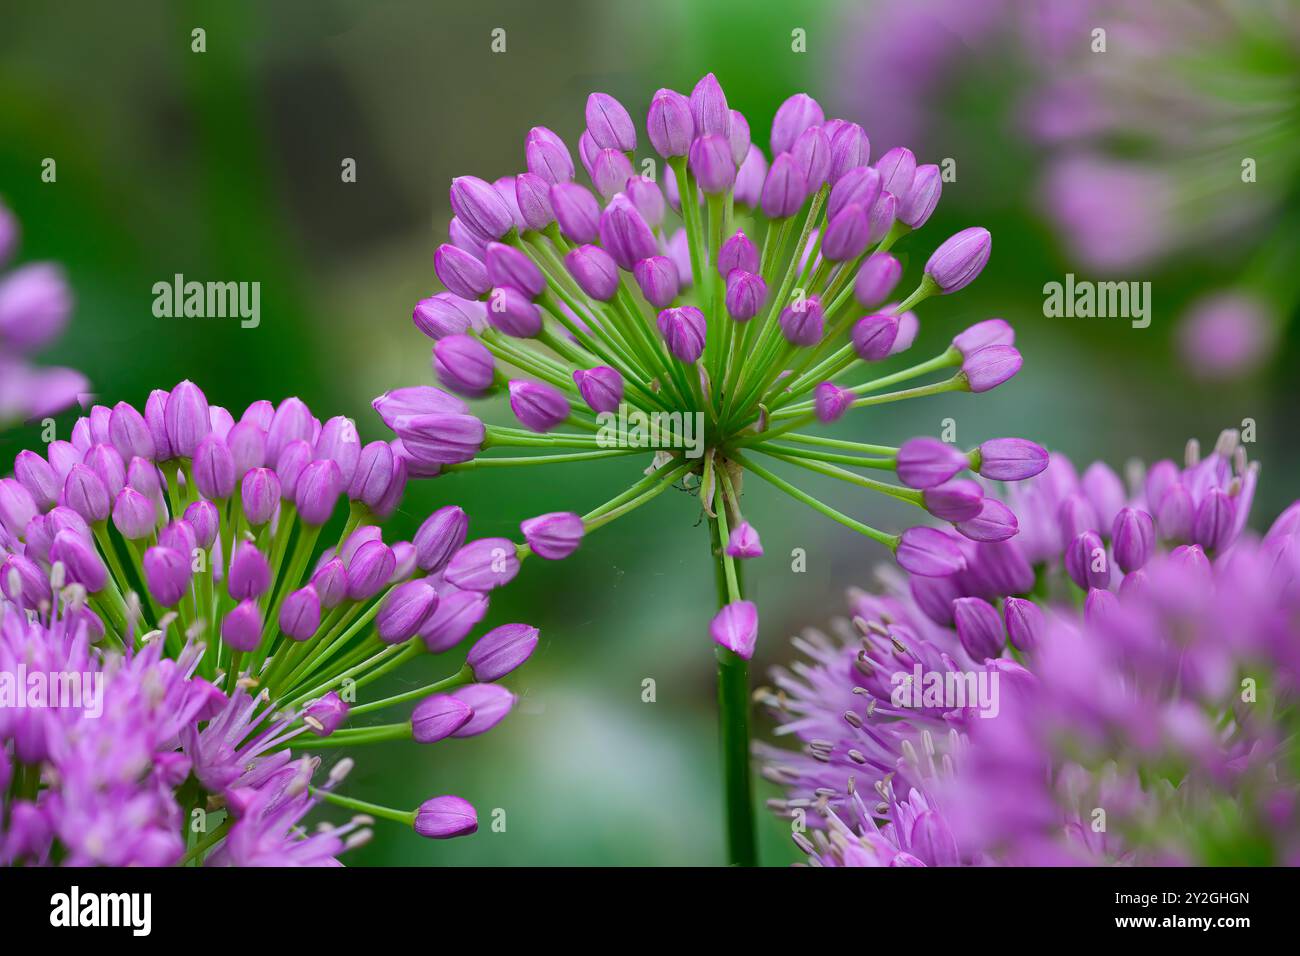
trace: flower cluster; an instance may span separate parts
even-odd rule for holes
[[[65,368],[37,368],[28,363],[28,356],[46,347],[62,333],[72,308],[72,297],[61,269],[53,263],[37,262],[21,266],[0,277],[0,428],[24,420],[52,415],[67,408],[89,389],[87,381],[79,372]],[[19,226],[11,211],[0,202],[0,267],[5,266],[19,243]]]
[[[332,863],[339,852],[365,839],[374,816],[406,824],[428,838],[475,832],[474,807],[455,795],[432,798],[415,811],[395,810],[335,793],[352,760],[337,761],[322,784],[312,783],[320,759],[293,753],[402,739],[425,743],[483,733],[508,715],[515,697],[495,682],[526,661],[539,642],[536,627],[506,623],[479,637],[455,672],[432,684],[388,698],[363,700],[361,689],[420,655],[453,650],[485,616],[495,553],[465,543],[469,516],[452,504],[432,513],[410,542],[385,543],[380,525],[402,498],[408,473],[402,448],[381,440],[362,444],[353,421],[339,416],[321,423],[299,399],[253,403],[237,421],[189,381],[150,395],[143,413],[127,403],[95,407],[44,454],[24,449],[0,485],[0,842],[0,861],[160,864],[194,860],[237,865]],[[438,390],[415,388],[384,394],[373,405],[386,420],[422,410]],[[299,822],[322,799],[360,812],[351,823],[307,835]],[[100,688],[93,714],[84,700],[33,698],[23,673],[38,687]],[[417,701],[410,718],[389,724],[344,726],[359,717]],[[333,546],[317,547],[341,500],[348,501],[348,518]],[[212,828],[191,826],[198,809],[225,814]]]
[[[853,622],[837,622],[838,640],[811,630],[795,641],[809,660],[775,674],[776,688],[762,695],[786,733],[804,743],[801,752],[765,747],[766,775],[789,790],[773,809],[799,822],[794,839],[817,865],[918,865],[1289,862],[1300,859],[1300,784],[1295,775],[1294,697],[1300,677],[1297,635],[1300,603],[1300,503],[1291,506],[1261,541],[1244,529],[1258,473],[1231,431],[1203,459],[1192,442],[1183,468],[1168,459],[1131,475],[1128,487],[1109,467],[1095,463],[1080,476],[1060,454],[1039,477],[1009,489],[1004,498],[1020,517],[1021,535],[1006,542],[966,544],[967,569],[944,578],[891,576],[884,594],[853,594]]]
[[[927,446],[913,458],[900,448],[821,437],[804,429],[837,421],[850,410],[954,391],[985,392],[1012,377],[1021,366],[1010,326],[998,319],[983,322],[957,336],[940,355],[883,375],[875,367],[910,347],[918,329],[913,307],[932,295],[955,293],[976,279],[990,257],[991,237],[984,228],[967,228],[939,244],[910,295],[893,299],[904,268],[888,249],[926,223],[940,198],[941,171],[897,147],[872,162],[869,138],[858,124],[826,117],[819,103],[803,93],[788,98],[775,115],[768,154],[751,141],[749,125],[710,73],[687,96],[664,88],[653,95],[643,124],[651,148],[666,164],[662,184],[654,178],[655,160],[637,161],[638,129],[625,107],[610,94],[591,93],[577,152],[595,191],[575,181],[573,154],[556,133],[537,126],[525,137],[525,172],[490,182],[464,175],[451,185],[450,240],[434,253],[434,271],[447,290],[418,302],[413,322],[433,340],[433,370],[444,387],[469,399],[503,391],[522,429],[485,424],[450,395],[443,406],[391,422],[402,448],[420,475],[496,466],[538,465],[658,451],[647,477],[588,513],[555,512],[525,522],[517,557],[563,558],[577,548],[583,535],[638,507],[681,480],[698,489],[712,530],[725,606],[710,628],[718,645],[748,660],[757,636],[757,609],[741,596],[736,561],[763,554],[758,532],[742,513],[740,499],[746,471],[890,549],[902,566],[919,574],[952,572],[964,564],[961,549],[930,527],[887,533],[837,511],[772,472],[760,459],[789,464],[912,503],[981,541],[1016,533],[1005,509],[956,473],[979,468],[1006,478],[1032,475],[1047,456],[1030,443],[1007,439],[983,455]],[[908,477],[925,470],[948,473],[935,489]],[[895,473],[902,485],[859,474],[859,470]],[[535,452],[517,457],[489,454],[514,447]],[[928,383],[890,390],[929,376]]]

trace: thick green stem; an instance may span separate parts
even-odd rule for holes
[[[750,762],[749,692],[747,661],[728,649],[718,646],[715,650],[718,666],[718,695],[720,736],[722,756],[728,863],[737,866],[756,866],[758,862]],[[730,603],[733,590],[739,598],[744,590],[736,569],[728,579],[728,564],[734,564],[725,556],[726,534],[724,517],[709,520],[719,607]],[[719,516],[725,516],[725,508],[718,508]]]

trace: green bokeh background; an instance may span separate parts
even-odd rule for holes
[[[412,304],[437,289],[431,254],[446,229],[448,180],[464,172],[490,179],[522,170],[526,129],[545,124],[576,144],[586,94],[595,88],[618,95],[637,118],[660,85],[686,90],[711,69],[764,145],[774,110],[789,93],[805,89],[834,109],[870,93],[836,88],[827,66],[840,50],[843,12],[835,3],[428,2],[0,3],[0,191],[24,224],[20,259],[56,259],[66,266],[78,300],[69,334],[43,358],[84,370],[99,401],[142,403],[150,390],[190,378],[237,414],[252,400],[300,395],[320,417],[353,415],[365,441],[385,434],[368,401],[390,387],[431,382],[429,343],[409,323]],[[494,598],[489,624],[525,619],[543,628],[538,655],[507,681],[522,702],[492,734],[433,746],[387,745],[361,753],[348,793],[405,808],[433,794],[456,792],[477,805],[483,825],[476,837],[434,844],[384,824],[350,864],[714,864],[722,859],[713,701],[713,656],[705,627],[714,601],[706,537],[695,498],[674,492],[594,536],[566,563],[530,562],[518,581]],[[1295,495],[1296,337],[1289,330],[1274,362],[1247,382],[1211,390],[1194,385],[1171,358],[1170,325],[1184,303],[1216,277],[1203,260],[1136,277],[1156,282],[1154,323],[1141,332],[1118,320],[1042,318],[1042,286],[1072,268],[1035,210],[1029,186],[1040,157],[1003,131],[1002,112],[1018,78],[1010,71],[983,95],[961,90],[961,116],[974,135],[1004,137],[997,150],[974,149],[928,227],[898,246],[913,279],[938,240],[965,225],[985,224],[996,237],[991,265],[967,292],[925,304],[916,355],[931,354],[967,323],[997,315],[1015,323],[1026,367],[1012,384],[980,398],[960,394],[868,412],[838,426],[844,436],[891,445],[954,418],[963,445],[1005,433],[1033,437],[1081,461],[1178,456],[1185,440],[1255,419],[1264,471],[1254,524],[1266,523]],[[869,584],[885,552],[764,487],[748,487],[745,511],[761,531],[768,556],[748,570],[764,618],[754,680],[789,655],[785,637],[840,610],[845,587]],[[406,538],[432,508],[454,501],[470,510],[475,535],[514,534],[521,519],[546,510],[590,510],[629,482],[638,469],[620,461],[537,470],[498,470],[414,483],[391,527]],[[190,279],[261,282],[261,327],[244,330],[235,320],[155,319],[150,287],[178,272]],[[906,514],[855,490],[810,480],[807,487],[841,509],[882,527],[898,527]],[[765,862],[790,862],[796,855],[780,823],[760,816]],[[392,693],[456,668],[444,659],[392,679]],[[31,426],[0,436],[4,461],[39,437]],[[790,572],[791,549],[807,551],[807,573]],[[43,158],[57,160],[57,183],[40,182]],[[793,28],[807,30],[808,53],[791,52]],[[341,182],[342,159],[356,159],[357,183]],[[206,53],[190,52],[193,28],[206,30]],[[506,30],[506,53],[490,51],[493,29]],[[494,808],[505,811],[504,833],[489,827]],[[642,702],[644,680],[655,680],[656,702]]]

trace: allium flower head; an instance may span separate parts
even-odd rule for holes
[[[17,454],[13,477],[0,478],[0,673],[76,674],[103,689],[91,707],[0,708],[0,753],[23,786],[0,804],[0,861],[163,865],[201,858],[214,865],[332,865],[340,853],[366,839],[374,817],[386,818],[439,838],[472,832],[473,808],[452,796],[462,824],[428,826],[425,808],[402,812],[336,793],[352,762],[345,757],[317,782],[318,750],[389,740],[432,742],[475,723],[479,733],[505,718],[515,697],[492,683],[524,664],[539,641],[537,628],[515,623],[488,633],[441,681],[378,700],[366,689],[378,678],[427,653],[446,653],[466,638],[488,611],[487,587],[465,591],[444,574],[464,550],[469,517],[450,504],[431,515],[411,542],[385,541],[380,523],[399,505],[409,474],[407,447],[381,441],[363,445],[354,422],[338,416],[323,423],[298,399],[251,405],[237,421],[190,382],[152,394],[143,413],[127,404],[94,408],[74,425],[70,440]],[[419,429],[458,417],[459,399],[431,387],[390,392],[374,403],[380,414]],[[454,699],[458,722],[435,734],[429,724],[432,702],[469,688],[488,688],[481,715],[472,698]],[[352,823],[307,834],[301,819],[323,800],[359,811]],[[225,808],[206,834],[191,836],[190,813],[209,804]],[[415,718],[373,725],[363,715],[417,702]],[[574,529],[564,522],[541,533],[550,547],[559,549]],[[461,198],[467,212],[492,200],[470,182]],[[478,585],[491,568],[463,582]]]
[[[1296,624],[1300,598],[1300,502],[1291,506],[1261,540],[1243,530],[1258,476],[1232,432],[1225,432],[1208,456],[1191,442],[1182,467],[1164,461],[1122,483],[1103,465],[1090,466],[1082,480],[1062,455],[1037,477],[1003,490],[988,486],[988,502],[1003,496],[1020,517],[1021,535],[995,543],[965,542],[966,567],[942,578],[884,573],[884,594],[852,594],[852,622],[836,622],[834,638],[810,630],[794,642],[809,661],[774,673],[776,692],[763,693],[784,733],[802,741],[803,751],[765,748],[766,775],[789,791],[772,806],[781,815],[807,814],[812,832],[794,836],[813,864],[834,865],[1140,864],[1256,862],[1295,863],[1300,858],[1293,697],[1299,675]],[[1188,510],[1203,519],[1162,526],[1149,509],[1172,496],[1185,496]]]

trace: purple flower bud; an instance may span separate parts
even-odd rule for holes
[[[85,464],[74,465],[69,472],[63,487],[63,504],[71,508],[87,522],[91,524],[108,519],[111,511],[111,500],[108,490],[98,475]]]
[[[477,299],[488,291],[491,286],[485,265],[471,254],[453,245],[445,244],[439,246],[434,255],[434,271],[438,278],[451,293],[465,299]]]
[[[876,314],[864,317],[855,324],[852,333],[852,344],[859,357],[865,361],[879,361],[893,354],[900,327],[900,317],[888,314]]]
[[[889,253],[875,253],[865,260],[855,282],[854,293],[858,303],[867,308],[875,308],[885,302],[900,280],[903,270],[898,260]]]
[[[125,464],[116,450],[109,444],[96,444],[86,452],[85,463],[100,479],[111,497],[115,496],[125,485],[126,473]]]
[[[448,226],[449,237],[453,246],[469,254],[475,259],[482,261],[486,251],[486,240],[480,235],[453,215]]]
[[[55,535],[50,550],[50,557],[52,561],[62,562],[65,567],[68,581],[83,585],[90,593],[97,593],[105,588],[108,578],[108,572],[93,544],[84,536],[72,530],[62,530]]]
[[[170,548],[186,556],[191,556],[197,547],[197,536],[191,526],[183,519],[179,519],[169,522],[158,534],[158,545]]]
[[[777,154],[790,151],[801,134],[811,127],[820,126],[825,122],[825,116],[821,107],[814,99],[803,93],[798,93],[786,99],[778,109],[773,120],[770,143],[773,153]]]
[[[613,149],[625,152],[635,151],[636,145],[636,137],[634,124],[628,112],[616,98],[604,93],[591,93],[587,100],[585,114],[587,129],[597,146],[603,149]]]
[[[350,565],[357,551],[366,543],[377,541],[383,543],[383,531],[378,525],[363,524],[355,529],[342,543],[333,554],[345,563]]]
[[[611,413],[616,411],[623,400],[624,390],[624,382],[621,374],[616,370],[608,366],[598,366],[590,369],[576,369],[573,373],[573,379],[583,398],[591,409],[598,413]]]
[[[518,574],[519,564],[515,543],[503,538],[488,538],[476,540],[464,546],[454,554],[444,570],[444,579],[462,590],[489,591],[508,583]]]
[[[930,217],[940,197],[941,189],[941,174],[938,165],[928,164],[916,168],[912,184],[905,196],[898,197],[899,203],[897,210],[898,219],[913,229],[920,229]]]
[[[729,141],[723,135],[703,135],[692,142],[689,155],[690,169],[701,189],[707,195],[716,195],[724,193],[734,185],[736,166],[731,154]]]
[[[453,179],[450,191],[450,204],[456,216],[467,226],[486,240],[502,239],[514,226],[514,217],[509,206],[495,187],[481,179],[471,176],[463,176]]]
[[[207,550],[213,546],[220,526],[220,518],[217,508],[212,502],[205,499],[199,499],[188,506],[183,514],[184,521],[194,530],[197,546]]]
[[[724,277],[728,276],[735,268],[750,273],[758,273],[760,265],[759,250],[743,231],[738,231],[722,243],[718,255],[718,273]]]
[[[767,172],[767,162],[761,150],[751,144],[738,170],[733,190],[734,202],[739,205],[755,208],[759,206],[762,191]]]
[[[1018,530],[1018,524],[1014,514],[1005,504],[993,498],[984,498],[979,514],[975,517],[954,523],[956,528],[963,536],[973,540],[983,542],[994,542],[1006,540],[1014,536]]]
[[[1069,492],[1060,502],[1057,509],[1057,520],[1063,540],[1068,541],[1084,531],[1099,531],[1102,526],[1091,503],[1083,495],[1076,492]]]
[[[979,473],[986,478],[1005,481],[1017,481],[1030,478],[1042,472],[1049,464],[1049,454],[1043,447],[1024,439],[1016,438],[1001,438],[986,441],[979,446]]]
[[[419,466],[441,465],[471,460],[481,448],[485,437],[485,429],[482,422],[473,416],[461,414],[428,414],[397,418],[393,424],[400,437],[404,451]]]
[[[1155,537],[1155,527],[1151,515],[1140,509],[1125,507],[1116,514],[1112,528],[1112,539],[1115,561],[1124,572],[1130,572],[1143,567],[1148,562],[1154,549]]]
[[[695,125],[691,110],[691,103],[685,96],[670,89],[660,89],[654,94],[648,111],[646,127],[652,147],[661,157],[669,158],[687,155],[691,142],[695,137]]]
[[[514,247],[495,242],[487,244],[486,255],[486,266],[489,279],[494,286],[511,286],[528,296],[535,299],[546,289],[546,281],[537,265],[524,253]]]
[[[909,149],[902,147],[895,147],[881,156],[875,166],[881,177],[882,188],[899,199],[906,197],[911,188],[916,171],[915,155]]]
[[[350,483],[355,473],[361,450],[360,441],[354,421],[344,416],[334,416],[324,423],[314,448],[314,456],[323,459],[331,459],[338,464],[341,476],[345,485]]]
[[[706,340],[707,328],[704,315],[699,309],[692,306],[670,308],[660,312],[657,321],[658,327],[672,355],[684,363],[691,364],[698,360],[703,352]]]
[[[236,479],[234,461],[230,451],[225,442],[214,434],[210,434],[200,442],[194,453],[193,472],[196,487],[200,494],[210,500],[224,500],[233,493]]]
[[[677,269],[672,260],[664,256],[653,256],[636,262],[633,268],[633,275],[648,303],[656,309],[662,309],[668,306],[677,296],[679,289],[679,281]]]
[[[728,603],[715,615],[710,624],[710,634],[715,643],[733,652],[743,659],[748,660],[752,658],[756,643],[758,627],[758,615],[756,605],[749,601],[741,600]]]
[[[533,552],[543,559],[552,560],[561,560],[571,555],[579,546],[585,532],[583,521],[577,514],[566,512],[555,512],[527,519],[520,524],[525,540]]]
[[[730,110],[731,118],[731,128],[728,138],[734,163],[737,167],[744,161],[751,145],[751,133],[748,121],[738,110]]]
[[[478,827],[476,811],[469,802],[459,797],[448,795],[432,798],[426,801],[417,810],[413,825],[416,832],[422,836],[434,839],[446,839],[475,833]]]
[[[539,629],[528,625],[516,623],[503,625],[490,631],[477,641],[467,655],[466,662],[478,682],[491,682],[507,675],[525,662],[536,649],[539,639]]]
[[[1032,652],[1037,646],[1046,626],[1045,616],[1040,608],[1030,600],[1012,597],[1008,597],[1004,602],[1003,611],[1007,633],[1011,643],[1016,649],[1025,652]]]
[[[468,528],[468,516],[459,506],[449,505],[434,512],[425,520],[417,531],[413,540],[416,550],[418,566],[427,573],[434,574],[441,570],[459,548],[463,546]]]
[[[525,147],[526,164],[529,172],[552,184],[571,182],[574,177],[575,169],[572,157],[567,147],[557,135],[545,127],[534,127],[527,136]]]
[[[269,563],[266,557],[254,542],[246,540],[238,543],[234,550],[234,555],[230,563],[227,585],[229,595],[237,600],[256,599],[266,592],[270,585],[271,572]]]
[[[1085,590],[1093,588],[1107,589],[1109,585],[1110,573],[1109,561],[1101,539],[1095,531],[1088,530],[1075,535],[1065,549],[1065,562],[1067,573],[1077,586]]]
[[[520,218],[525,229],[540,232],[556,220],[550,198],[550,183],[540,176],[530,172],[517,175],[514,179],[514,188],[515,202],[519,209]]]
[[[552,186],[550,193],[551,204],[563,236],[573,243],[589,243],[595,240],[598,234],[601,212],[599,204],[589,191],[579,184],[566,182]]]
[[[481,394],[492,384],[495,374],[494,360],[491,354],[477,338],[467,335],[452,335],[439,340],[433,347],[433,360],[434,370],[440,382],[449,389],[470,396]]]
[[[905,571],[925,577],[942,577],[959,572],[966,567],[966,562],[957,544],[948,535],[937,529],[923,526],[908,529],[901,534],[895,555],[898,563]]]
[[[433,296],[420,300],[413,310],[413,322],[420,331],[430,338],[437,340],[447,335],[463,333],[482,325],[486,318],[484,305],[480,302],[463,298],[447,293],[438,293]]]
[[[856,258],[865,252],[870,234],[870,224],[866,210],[858,204],[850,204],[840,211],[828,224],[822,239],[821,256],[829,262],[839,262]]]
[[[779,323],[782,334],[790,344],[801,347],[809,347],[820,343],[824,333],[824,313],[819,299],[816,295],[798,300],[784,308],[779,317]]]
[[[870,158],[870,142],[862,127],[855,123],[843,123],[832,132],[828,123],[826,129],[831,145],[831,162],[829,174],[829,181],[835,186],[851,170],[857,168],[867,168]],[[876,178],[879,183],[878,172]]]
[[[624,194],[614,197],[600,217],[599,228],[601,243],[623,270],[631,271],[636,262],[657,254],[657,245],[653,232],[632,203]]]
[[[742,521],[731,530],[725,550],[728,556],[739,559],[746,559],[760,557],[764,554],[760,538],[756,530],[746,521]]]
[[[564,259],[566,267],[577,283],[587,295],[599,301],[610,301],[617,292],[619,280],[618,267],[612,257],[603,249],[597,246],[588,244],[573,249]]]
[[[1005,643],[1006,637],[1002,621],[995,608],[979,597],[963,597],[953,601],[953,615],[958,636],[964,651],[977,663],[999,656]]]
[[[383,599],[376,617],[376,629],[381,640],[389,644],[401,643],[413,637],[438,606],[438,595],[432,586],[421,578],[398,585]]]
[[[151,595],[161,606],[170,607],[176,606],[187,592],[192,571],[189,556],[166,546],[153,546],[146,551],[142,562],[146,584]]]
[[[159,462],[168,460],[175,456],[167,432],[165,421],[165,409],[168,398],[168,392],[161,390],[153,390],[146,401],[145,412],[145,419],[154,447],[154,458]]]
[[[869,219],[870,227],[869,244],[879,243],[890,231],[895,221],[896,201],[892,194],[882,193],[870,211]]]
[[[995,345],[978,350],[963,361],[961,372],[969,391],[977,393],[988,391],[1009,380],[1020,370],[1023,361],[1019,352],[1013,346]]]
[[[1235,530],[1236,509],[1233,499],[1221,488],[1211,488],[1202,499],[1196,511],[1193,523],[1192,539],[1207,552],[1214,552],[1222,549],[1231,543]]]
[[[109,421],[109,439],[125,460],[129,461],[133,456],[151,460],[155,453],[154,442],[144,417],[132,406],[124,402],[119,402],[114,408]]]
[[[731,129],[731,112],[722,89],[713,73],[709,73],[696,84],[690,97],[690,105],[696,136],[715,135],[729,137]]]
[[[262,628],[262,621],[260,609],[254,600],[249,599],[242,601],[233,609],[226,614],[221,624],[221,638],[233,651],[250,652],[256,649],[261,640]]]
[[[53,596],[48,577],[36,563],[23,555],[11,554],[0,563],[0,593],[11,601],[31,610],[36,610],[43,603],[51,602]],[[0,766],[5,758],[4,752],[0,750]]]
[[[513,337],[526,338],[537,336],[543,329],[543,317],[539,308],[523,293],[511,286],[501,286],[493,289],[489,300],[488,313],[489,322],[500,331]]]
[[[857,397],[854,393],[847,389],[842,388],[830,382],[821,382],[814,390],[814,399],[815,413],[819,421],[829,424],[841,418]]]
[[[114,504],[112,516],[114,525],[127,540],[138,540],[148,537],[153,531],[157,522],[157,514],[153,501],[131,487],[125,487],[118,494]]]
[[[919,437],[908,440],[899,450],[896,463],[898,477],[908,487],[926,489],[946,482],[959,472],[969,466],[968,458],[959,449],[931,437]]]
[[[38,513],[37,505],[32,495],[22,483],[13,478],[0,479],[0,525],[16,538],[22,535],[27,525]]]
[[[366,601],[373,597],[388,584],[396,568],[396,557],[390,548],[379,540],[368,540],[358,548],[348,564],[347,573],[347,597],[354,601]]]
[[[598,191],[606,200],[623,191],[628,183],[634,176],[633,168],[626,154],[613,149],[601,149],[594,157],[591,168],[592,180]]]
[[[423,699],[412,712],[411,721],[413,739],[418,743],[434,743],[449,736],[469,722],[474,713],[472,707],[451,695],[435,694]]]
[[[802,175],[807,189],[811,192],[820,188],[827,180],[830,168],[830,141],[820,127],[811,127],[803,132],[796,141],[790,153]]]
[[[847,206],[857,204],[868,210],[874,207],[880,195],[880,177],[877,171],[869,167],[859,166],[848,170],[832,188],[827,201],[827,217],[832,220]]]
[[[304,711],[304,721],[317,737],[328,737],[346,720],[349,710],[349,705],[341,699],[336,691],[330,691],[322,697],[308,704]]]
[[[925,508],[934,516],[950,522],[962,522],[977,518],[980,514],[983,506],[983,492],[979,484],[970,479],[954,479],[941,484],[925,489],[922,496]]]
[[[491,729],[501,722],[509,713],[516,701],[516,697],[505,688],[497,684],[478,683],[459,688],[451,694],[474,709],[474,718],[452,736],[459,738],[467,738],[481,734]]]
[[[334,558],[320,565],[311,577],[311,586],[317,594],[322,608],[330,611],[347,597],[348,575],[343,561]]]
[[[727,287],[725,297],[725,306],[728,314],[737,322],[745,322],[757,315],[767,300],[768,288],[760,276],[738,268],[730,271],[727,277]]]
[[[808,195],[808,184],[803,173],[790,153],[781,153],[773,160],[761,193],[761,207],[765,216],[772,220],[789,218],[798,212]]]
[[[393,543],[392,548],[395,557],[396,565],[393,575],[389,583],[394,585],[409,579],[416,569],[417,555],[414,543],[406,541]]]
[[[27,492],[32,502],[31,509],[33,514],[37,511],[46,511],[56,503],[62,482],[54,468],[37,452],[25,449],[19,452],[14,461],[14,474],[17,481]],[[0,502],[0,515],[5,506]]]
[[[295,439],[284,446],[276,458],[275,471],[279,479],[281,499],[292,500],[296,498],[301,475],[309,463],[314,460],[314,452],[311,444],[303,439]]]
[[[173,389],[166,400],[164,419],[169,445],[174,455],[191,459],[199,443],[211,430],[209,407],[203,392],[193,383],[187,380],[182,382]]]
[[[487,596],[479,592],[451,589],[451,593],[442,595],[438,607],[421,629],[420,635],[430,653],[441,653],[458,644],[485,616],[489,605]]]
[[[660,225],[663,221],[665,210],[664,196],[658,185],[654,180],[639,176],[632,176],[626,183],[625,192],[647,223],[653,227]]]
[[[564,394],[551,385],[523,380],[511,380],[508,385],[510,406],[520,423],[532,431],[543,433],[558,427],[569,416],[571,409],[568,401]]]
[[[343,488],[342,477],[338,466],[334,461],[326,459],[311,462],[302,472],[299,478],[295,502],[300,517],[305,524],[315,526],[325,525],[331,517]]]
[[[260,467],[249,470],[244,476],[241,482],[241,501],[245,517],[252,527],[260,527],[268,523],[274,515],[279,504],[281,493],[281,483],[277,473],[268,468]]]
[[[1181,481],[1176,481],[1166,488],[1160,498],[1154,516],[1161,538],[1173,541],[1186,541],[1191,538],[1195,511],[1195,507],[1189,491]]]
[[[266,462],[266,433],[258,426],[250,422],[240,422],[232,427],[225,439],[233,464],[235,478],[240,481],[251,469],[264,466]]]
[[[955,292],[969,285],[980,273],[988,262],[991,250],[991,236],[987,230],[981,227],[970,227],[955,234],[941,244],[929,259],[924,270],[944,294]]]

